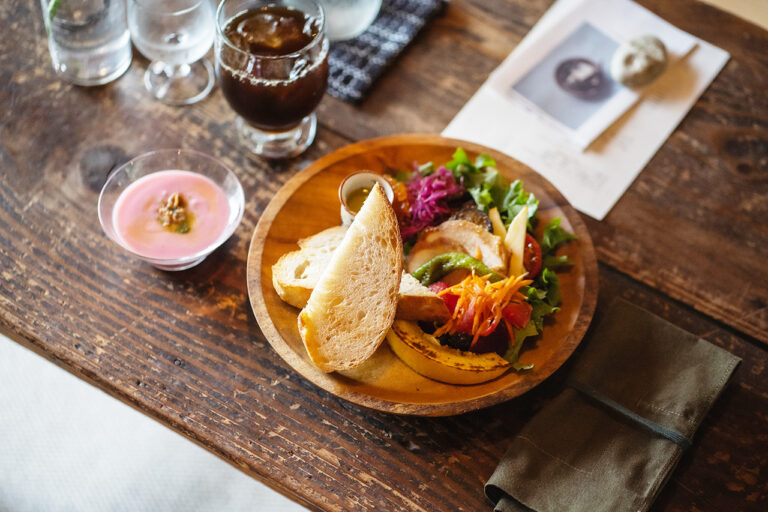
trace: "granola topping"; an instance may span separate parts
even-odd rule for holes
[[[165,228],[170,231],[183,234],[189,232],[191,226],[192,214],[186,210],[187,203],[185,199],[180,193],[173,193],[165,200],[157,210],[158,214],[157,220]]]

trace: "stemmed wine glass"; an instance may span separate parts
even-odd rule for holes
[[[215,79],[211,63],[204,57],[213,44],[215,30],[214,7],[213,0],[128,0],[128,19],[132,40],[141,53],[152,61],[144,76],[145,87],[154,97],[168,104],[177,105],[191,104],[204,98],[212,89]]]

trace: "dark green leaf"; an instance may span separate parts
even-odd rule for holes
[[[406,171],[400,170],[398,170],[394,176],[394,180],[401,182],[405,182],[409,181],[412,175],[412,173]]]
[[[514,343],[509,345],[506,352],[502,357],[511,363],[516,370],[529,369],[533,367],[532,365],[519,365],[518,360],[520,351],[523,345],[524,340],[529,337],[538,335],[538,331],[533,322],[529,322],[526,326],[521,329],[513,328],[513,337]]]
[[[558,246],[563,243],[577,238],[576,236],[566,231],[560,226],[561,218],[559,217],[552,220],[546,227],[542,235],[541,243],[542,255],[546,256]]]
[[[568,256],[562,255],[548,254],[542,258],[543,267],[555,270],[569,267],[573,265],[573,263]]]
[[[561,300],[561,295],[559,287],[559,279],[554,271],[548,268],[544,268],[536,280],[537,287],[546,290],[546,301],[550,306],[555,307],[559,305]]]
[[[418,168],[418,172],[423,176],[427,176],[433,173],[434,173],[435,169],[434,165],[432,162],[428,162],[428,163],[420,165]]]

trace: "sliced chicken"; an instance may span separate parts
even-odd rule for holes
[[[406,260],[406,270],[411,273],[424,263],[436,256],[450,252],[457,252],[467,254],[480,260],[492,269],[505,272],[507,263],[508,255],[501,240],[478,225],[465,220],[449,220],[437,226],[424,229],[420,234],[416,243],[410,252]]]
[[[485,229],[486,231],[493,232],[492,224],[489,215],[480,210],[474,200],[468,200],[457,210],[452,213],[449,220],[465,220],[478,225]]]

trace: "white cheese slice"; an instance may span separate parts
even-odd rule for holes
[[[523,263],[523,259],[528,213],[528,209],[525,205],[512,221],[509,226],[504,240],[504,244],[510,255],[508,269],[509,276],[517,276],[523,274],[525,270]]]

